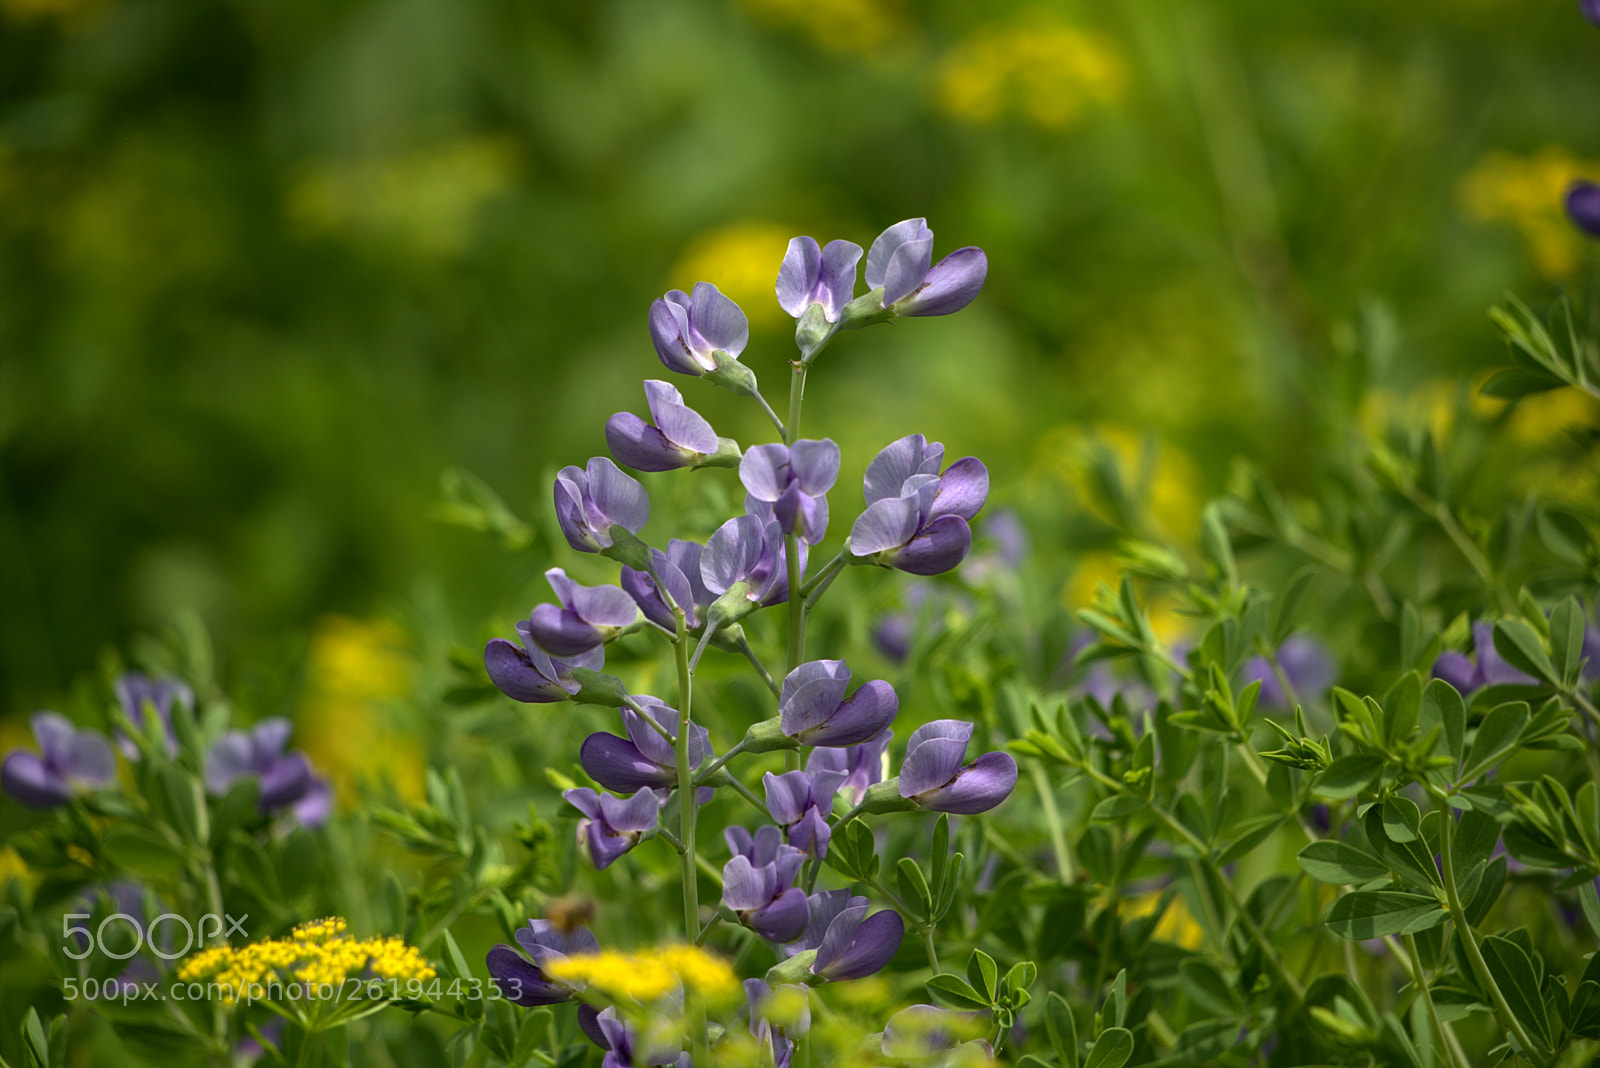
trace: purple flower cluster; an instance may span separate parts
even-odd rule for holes
[[[852,554],[917,575],[937,575],[955,568],[967,556],[972,536],[969,524],[988,498],[988,472],[982,463],[973,457],[964,458],[939,474],[944,452],[941,443],[929,443],[921,434],[912,434],[885,447],[869,465],[864,480],[865,511],[856,520],[849,539]]]
[[[300,824],[310,827],[321,826],[332,812],[333,797],[330,783],[314,773],[304,752],[297,750],[285,751],[291,730],[289,722],[280,716],[261,720],[251,731],[230,730],[214,743],[205,756],[205,780],[208,791],[214,795],[225,794],[240,778],[255,777],[260,785],[257,804],[262,813],[286,808]]]
[[[39,712],[32,717],[31,725],[40,753],[19,749],[8,754],[0,768],[0,788],[28,807],[43,809],[65,804],[79,793],[109,786],[117,776],[115,758],[110,744],[102,734],[93,730],[79,730],[65,717],[53,712]]]

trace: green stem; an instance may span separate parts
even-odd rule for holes
[[[741,637],[738,642],[739,651],[743,654],[760,676],[773,695],[777,696],[781,694],[781,688],[749,644],[747,639]]]
[[[845,547],[840,553],[814,581],[812,590],[804,599],[804,610],[807,614],[815,605],[848,563],[845,559],[850,541],[846,540]]]
[[[838,554],[832,559],[815,575],[804,583],[800,589],[801,596],[808,599],[819,584],[843,567],[848,564],[848,550],[842,548]]]
[[[637,713],[644,723],[651,727],[665,740],[671,745],[674,741],[673,735],[654,719],[653,715],[648,712],[630,695],[623,698],[629,708]]]
[[[729,776],[730,784],[736,792],[757,809],[766,818],[770,819],[770,815],[764,802],[759,798],[747,787],[735,777]]]
[[[774,425],[780,436],[787,437],[785,424],[757,389],[753,389],[751,395],[757,401]]]
[[[742,740],[721,756],[715,759],[711,764],[703,766],[697,771],[694,782],[698,786],[704,784],[733,757],[740,754],[744,749],[746,741]]]
[[[932,935],[932,927],[924,927],[922,933],[926,952],[933,972],[938,975],[941,969],[935,944]]]
[[[1058,878],[1063,885],[1071,885],[1075,879],[1072,857],[1066,841],[1064,829],[1048,777],[1041,761],[1034,758],[1027,761],[1030,773],[1040,798],[1058,867]]]
[[[1448,907],[1457,927],[1457,931],[1474,973],[1482,987],[1487,991],[1502,1022],[1524,1051],[1531,1055],[1542,1052],[1542,1048],[1535,1044],[1513,1012],[1489,970],[1478,943],[1476,933],[1467,918],[1456,884],[1453,862],[1453,819],[1447,800],[1435,793],[1436,807],[1442,817],[1440,825],[1442,872]]]
[[[1447,1052],[1447,1056],[1454,1068],[1470,1068],[1470,1063],[1458,1056],[1460,1051],[1452,1033],[1448,1032],[1444,1023],[1440,1018],[1432,996],[1430,986],[1424,975],[1424,967],[1414,935],[1405,933],[1404,938],[1408,953],[1413,965],[1414,984],[1419,988],[1434,1029]]]
[[[695,670],[706,646],[719,627],[719,620],[713,619],[706,623],[699,641],[689,662],[688,667],[691,673]]]
[[[684,615],[680,611],[677,615],[678,640],[675,645],[678,681],[679,717],[675,747],[676,765],[679,792],[680,836],[684,849],[681,874],[686,938],[692,938],[699,928],[698,880],[695,861],[696,817],[695,789],[690,759],[692,684]]]

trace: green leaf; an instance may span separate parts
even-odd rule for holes
[[[950,845],[949,814],[941,814],[936,822],[932,839],[931,864],[931,891],[935,899],[942,897],[949,859]]]
[[[1460,781],[1471,782],[1487,771],[1515,748],[1518,739],[1530,716],[1530,708],[1527,702],[1517,701],[1498,705],[1487,714],[1478,728],[1467,757]]]
[[[1104,1031],[1096,1041],[1084,1063],[1084,1068],[1121,1068],[1131,1058],[1134,1047],[1134,1039],[1131,1031],[1121,1027],[1113,1027]]]
[[[1224,849],[1214,862],[1219,867],[1233,862],[1251,852],[1274,833],[1288,819],[1286,815],[1261,817],[1245,825],[1250,829],[1244,831],[1239,837]]]
[[[1391,686],[1380,702],[1385,714],[1385,737],[1391,746],[1398,741],[1406,739],[1417,725],[1421,702],[1422,682],[1419,674],[1413,670],[1405,673]]]
[[[909,904],[914,902],[921,908],[923,917],[931,916],[933,900],[928,884],[918,864],[911,857],[901,857],[897,865],[897,881],[902,897]]]
[[[1553,684],[1559,685],[1562,680],[1552,664],[1539,635],[1527,622],[1515,619],[1506,619],[1495,624],[1493,634],[1494,648],[1513,666]]]
[[[1358,941],[1400,933],[1440,908],[1435,897],[1392,891],[1355,891],[1342,896],[1334,902],[1324,921],[1330,931],[1349,940]]]
[[[1396,843],[1406,843],[1416,841],[1420,835],[1420,812],[1416,803],[1401,795],[1396,795],[1384,800],[1382,807],[1382,820],[1385,833],[1389,840]]]
[[[180,846],[154,831],[133,824],[121,824],[110,827],[102,841],[102,850],[105,856],[118,866],[126,869],[131,873],[148,877],[164,877],[187,866],[187,856]]]
[[[973,949],[967,965],[967,977],[974,990],[986,996],[989,1004],[993,1003],[997,994],[998,972],[996,963],[992,957],[980,949]]]
[[[1069,1004],[1061,994],[1051,990],[1046,999],[1045,1023],[1049,1038],[1058,1060],[1063,1068],[1078,1068],[1079,1053],[1075,1019]]]
[[[1530,1028],[1547,1047],[1551,1044],[1550,1024],[1539,988],[1538,976],[1528,955],[1516,942],[1497,936],[1487,936],[1482,941],[1481,950],[1495,984],[1499,987],[1513,1015],[1526,1028]]]
[[[1243,1003],[1238,992],[1211,961],[1203,957],[1191,957],[1179,965],[1183,980],[1182,991],[1199,1006],[1213,1015],[1235,1016],[1241,1011]]]
[[[1474,867],[1488,862],[1500,837],[1500,824],[1491,817],[1474,809],[1463,813],[1454,832],[1452,855],[1454,874],[1458,882],[1462,882]]]
[[[1422,888],[1442,886],[1442,881],[1430,851],[1419,838],[1397,842],[1389,839],[1383,817],[1384,809],[1380,806],[1368,807],[1362,823],[1370,845],[1377,855],[1406,881]]]
[[[1389,875],[1389,868],[1383,861],[1367,852],[1339,841],[1323,840],[1309,843],[1296,857],[1303,871],[1318,881],[1335,885],[1358,885]]]
[[[36,1010],[31,1005],[22,1024],[20,1030],[28,1063],[35,1068],[50,1068],[49,1044]]]
[[[1272,621],[1270,631],[1271,644],[1275,648],[1281,645],[1293,630],[1298,608],[1318,570],[1315,565],[1308,565],[1293,575],[1277,594],[1272,605]]]
[[[988,1010],[991,1006],[990,1001],[986,1000],[970,985],[961,977],[948,973],[940,973],[933,976],[925,982],[926,988],[933,1001],[943,1007],[961,1010]]]
[[[1465,913],[1468,924],[1475,926],[1485,919],[1504,887],[1507,877],[1508,866],[1505,857],[1495,857],[1487,864],[1471,900],[1465,905]]]
[[[1466,710],[1463,698],[1449,683],[1441,679],[1432,679],[1423,690],[1419,714],[1419,725],[1424,737],[1437,725],[1442,726],[1442,741],[1446,751],[1458,766],[1463,752],[1466,721]]]
[[[1584,566],[1589,555],[1597,553],[1594,539],[1581,519],[1569,512],[1541,509],[1536,518],[1536,526],[1540,539],[1551,552],[1572,564]]]
[[[1144,808],[1148,803],[1146,799],[1126,794],[1109,797],[1097,804],[1091,814],[1091,820],[1095,822],[1113,822],[1124,818]]]
[[[465,979],[472,978],[472,973],[452,934],[447,928],[443,933],[445,947],[447,956],[446,962],[453,976]]]
[[[1314,792],[1327,798],[1340,799],[1352,797],[1368,786],[1377,776],[1384,764],[1384,758],[1375,754],[1353,754],[1337,758],[1319,777],[1314,787]]]
[[[1582,655],[1585,622],[1582,611],[1576,599],[1570,596],[1552,610],[1549,623],[1553,662],[1563,684],[1576,679]]]

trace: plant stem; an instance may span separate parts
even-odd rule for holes
[[[699,641],[689,662],[689,669],[691,673],[695,670],[706,646],[719,627],[718,621],[714,619],[706,623]]]
[[[681,610],[677,615],[678,640],[675,645],[678,681],[679,718],[675,748],[680,814],[680,836],[684,849],[681,875],[686,938],[692,938],[699,930],[698,877],[696,867],[696,813],[695,789],[690,759],[692,684],[685,618]]]
[[[1043,765],[1036,757],[1027,761],[1030,773],[1040,798],[1058,867],[1058,879],[1064,885],[1070,885],[1075,879],[1072,857],[1066,842],[1064,829],[1048,777]]]
[[[781,688],[749,644],[747,639],[740,637],[738,644],[739,650],[755,669],[774,696],[780,695]]]
[[[747,787],[735,777],[730,776],[730,785],[747,801],[751,804],[767,818],[771,818],[766,805]]]
[[[848,562],[846,558],[849,543],[847,539],[845,548],[807,585],[811,587],[809,594],[804,599],[804,609],[808,613],[820,599],[823,594],[842,571]]]
[[[941,970],[936,948],[932,935],[932,927],[924,927],[922,931],[925,949],[933,972],[937,975]]]
[[[1436,807],[1441,815],[1440,827],[1442,871],[1448,907],[1457,927],[1457,932],[1480,985],[1489,993],[1497,1014],[1523,1050],[1529,1054],[1542,1053],[1541,1047],[1535,1045],[1513,1012],[1489,970],[1478,943],[1476,933],[1467,919],[1456,885],[1453,862],[1453,819],[1447,800],[1435,793]]]
[[[787,437],[787,432],[784,423],[758,390],[752,390],[752,395],[775,426],[780,436]]]
[[[1445,1024],[1440,1018],[1431,993],[1431,989],[1424,975],[1424,968],[1414,935],[1404,934],[1404,938],[1407,950],[1413,964],[1413,981],[1420,990],[1434,1028],[1447,1052],[1447,1058],[1455,1068],[1470,1068],[1453,1034],[1447,1030]]]
[[[711,764],[702,766],[696,773],[694,781],[697,786],[704,784],[731,759],[743,751],[745,742],[742,740],[721,756],[715,759]]]

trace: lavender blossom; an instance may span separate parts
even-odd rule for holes
[[[803,850],[780,843],[777,827],[763,826],[753,837],[744,827],[730,827],[723,833],[734,855],[724,868],[723,903],[738,914],[742,923],[770,941],[782,944],[799,938],[805,930],[809,915],[805,891],[792,884],[806,856]]]
[[[1578,0],[1578,5],[1582,16],[1596,26],[1600,26],[1600,0]]]
[[[805,764],[807,773],[826,771],[838,772],[845,776],[839,787],[851,805],[859,805],[863,800],[869,787],[884,780],[887,770],[887,751],[893,736],[891,730],[885,728],[873,737],[860,744],[844,748],[820,747],[813,749]]]
[[[577,551],[598,553],[612,548],[618,539],[617,527],[635,536],[649,518],[649,501],[644,489],[636,480],[624,473],[609,459],[602,457],[591,458],[584,470],[571,465],[558,472],[553,492],[558,521],[569,544]]]
[[[763,980],[747,979],[742,983],[749,1007],[749,1032],[760,1043],[770,1043],[775,1068],[789,1068],[792,1062],[796,1039],[807,1033],[811,1022],[809,995],[805,987],[794,984],[784,984],[779,987],[798,1008],[798,1013],[792,1021],[776,1023],[767,1017],[775,992]]]
[[[769,814],[774,822],[783,827],[790,844],[812,856],[820,858],[825,856],[832,831],[825,818],[832,810],[833,798],[846,773],[824,769],[812,772],[792,771],[779,775],[768,772],[763,777]]]
[[[880,971],[894,956],[903,940],[904,924],[899,914],[892,910],[884,910],[867,917],[868,904],[854,904],[856,899],[829,922],[810,968],[812,973],[828,981],[844,981],[862,978]]]
[[[931,267],[933,235],[923,218],[905,220],[886,229],[874,242],[867,254],[865,269],[866,285],[873,291],[884,289],[878,306],[902,316],[929,316],[951,314],[967,306],[980,292],[986,278],[987,261],[982,249],[970,246],[958,250]]]
[[[734,302],[708,282],[698,282],[691,295],[675,289],[651,304],[649,323],[653,341],[663,364],[671,370],[688,375],[701,376],[718,369],[719,362],[715,354],[720,351],[730,358],[736,358],[748,343],[748,319]]]
[[[974,726],[964,721],[948,719],[930,722],[912,733],[898,779],[900,795],[923,809],[964,815],[980,813],[996,807],[1008,797],[1017,780],[1017,767],[1013,758],[1005,752],[990,752],[971,764],[962,764]]]
[[[883,680],[866,681],[847,701],[844,695],[852,674],[843,660],[817,660],[801,664],[786,676],[781,687],[779,706],[783,733],[807,746],[843,747],[865,742],[887,727],[897,714],[898,698],[891,685]]]
[[[40,751],[39,755],[20,748],[8,754],[0,768],[0,787],[26,806],[40,809],[54,807],[67,802],[77,793],[110,785],[116,777],[115,758],[109,742],[97,730],[79,730],[64,716],[51,712],[38,712],[31,719],[32,730]]]
[[[621,570],[620,587],[626,591],[649,622],[670,635],[676,635],[675,605],[685,613],[686,628],[694,631],[700,624],[696,601],[696,592],[687,574],[662,550],[652,549],[651,554],[656,574],[666,589],[666,597],[649,573],[624,566]],[[695,546],[697,563],[699,546]],[[698,565],[694,572],[698,579]]]
[[[641,695],[635,699],[646,715],[666,733],[666,738],[632,708],[621,709],[627,739],[605,732],[591,734],[580,747],[580,761],[586,773],[610,790],[629,794],[643,787],[668,789],[677,785],[676,755],[669,737],[675,737],[678,713],[656,697]],[[689,747],[691,767],[697,767],[712,755],[708,729],[701,724],[691,724]]]
[[[619,1018],[614,1008],[608,1007],[592,1017],[592,1022],[587,1021],[581,1011],[579,1018],[580,1025],[588,1038],[607,1051],[600,1068],[656,1068],[669,1065],[675,1068],[693,1068],[690,1052],[681,1050],[681,1038],[678,1045],[651,1046],[647,1044],[657,1032],[655,1028],[637,1028]]]
[[[741,480],[748,492],[747,511],[766,519],[762,505],[770,505],[771,518],[776,519],[785,534],[797,534],[809,545],[815,545],[825,537],[828,521],[828,507],[825,495],[837,480],[840,464],[840,449],[831,439],[797,441],[792,447],[774,443],[753,447],[745,453],[739,467]]]
[[[728,520],[709,539],[700,558],[700,574],[705,589],[721,598],[738,588],[744,604],[743,612],[784,602],[788,599],[785,538],[777,522],[748,515]],[[800,570],[804,575],[808,547],[803,540],[799,542]]]
[[[829,323],[838,322],[845,305],[853,298],[858,264],[863,254],[861,247],[849,241],[834,240],[821,249],[812,237],[791,238],[777,278],[776,292],[779,305],[790,315],[799,320],[812,304],[821,305],[823,318]]]
[[[885,447],[869,465],[863,485],[867,509],[856,519],[850,538],[851,553],[859,558],[871,557],[878,564],[921,575],[935,575],[951,570],[964,559],[972,543],[969,522],[987,501],[988,473],[983,464],[974,457],[963,458],[938,475],[944,451],[941,443],[928,443],[922,434],[912,434]]]
[[[577,833],[579,845],[588,855],[597,870],[602,870],[639,843],[643,834],[656,828],[662,800],[650,787],[640,787],[631,798],[624,799],[585,788],[569,789],[563,793],[564,799],[585,815],[578,823]]]
[[[619,462],[637,470],[655,472],[706,465],[715,457],[718,466],[731,466],[739,457],[738,445],[730,439],[719,438],[706,420],[684,404],[680,392],[666,381],[648,380],[644,384],[647,400],[655,425],[650,425],[632,412],[618,412],[608,420],[605,431],[608,446]]]
[[[491,976],[501,984],[504,996],[512,1002],[528,1007],[546,1006],[572,1000],[578,988],[549,978],[542,969],[569,956],[599,953],[599,941],[586,927],[580,926],[564,931],[549,920],[533,920],[515,933],[516,941],[532,961],[532,965],[510,945],[498,944],[488,952],[487,963]]]
[[[297,750],[284,752],[291,730],[289,721],[279,716],[261,720],[251,731],[230,730],[211,746],[205,760],[205,780],[208,791],[215,795],[225,794],[238,779],[254,775],[259,781],[258,809],[265,812],[290,806],[296,818],[310,827],[325,821],[331,806],[331,788],[314,773],[304,752]]]
[[[491,639],[485,650],[485,668],[496,687],[509,698],[526,703],[548,703],[564,701],[579,692],[581,685],[571,676],[575,667],[598,671],[605,665],[603,645],[573,657],[552,657],[535,644],[528,621],[520,621],[516,624],[520,645],[501,639]]]
[[[1600,185],[1580,179],[1573,182],[1565,197],[1565,207],[1567,215],[1574,225],[1593,237],[1600,238]],[[1589,0],[1589,4],[1600,11],[1600,0]],[[1600,22],[1600,16],[1590,15],[1592,21]]]
[[[1333,682],[1335,675],[1335,663],[1324,645],[1313,637],[1297,633],[1287,638],[1277,651],[1276,659],[1294,692],[1300,698],[1323,694]],[[1286,709],[1290,707],[1290,701],[1270,660],[1257,656],[1247,661],[1244,670],[1244,684],[1260,681],[1262,685],[1259,696],[1260,705],[1267,708]]]
[[[637,621],[639,610],[633,598],[618,586],[583,586],[570,580],[562,568],[550,568],[544,575],[561,602],[560,606],[546,603],[535,607],[528,621],[528,634],[536,645],[552,656],[575,657],[594,650]]]
[[[178,750],[177,740],[172,727],[172,710],[175,703],[180,703],[193,713],[195,701],[193,690],[180,680],[169,678],[152,679],[138,672],[129,672],[119,677],[114,684],[115,693],[122,710],[135,727],[143,731],[145,724],[145,710],[147,705],[155,711],[164,728],[165,748],[168,757],[175,756]],[[130,761],[139,759],[139,750],[134,741],[118,732],[116,738],[118,747]]]
[[[1509,664],[1493,646],[1493,625],[1485,620],[1473,624],[1474,646],[1474,659],[1453,650],[1442,654],[1434,662],[1432,677],[1443,679],[1464,696],[1482,687],[1494,685],[1535,685],[1537,680]]]

